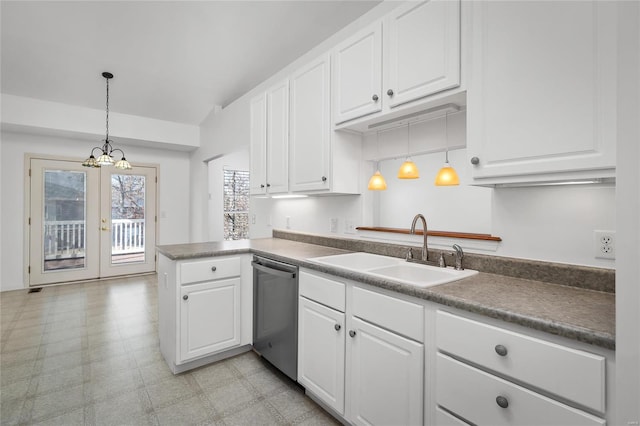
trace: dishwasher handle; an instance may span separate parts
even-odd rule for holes
[[[260,263],[256,261],[251,262],[252,267],[260,271],[273,275],[288,279],[292,279],[296,277],[296,272],[289,272],[280,270],[265,266]]]

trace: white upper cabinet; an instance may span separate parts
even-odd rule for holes
[[[266,194],[266,189],[267,173],[266,169],[267,147],[266,119],[267,115],[266,110],[266,95],[262,94],[253,98],[250,103],[250,194]]]
[[[476,184],[522,183],[615,176],[616,108],[616,2],[584,1],[566,2],[481,1],[472,4],[473,34],[473,54],[468,93],[468,156],[473,165],[473,177]]]
[[[290,79],[290,139],[289,143],[290,155],[289,169],[290,187],[291,192],[316,193],[330,193],[353,194],[359,193],[359,179],[362,138],[357,134],[333,131],[331,126],[330,85],[330,55],[326,54],[304,66],[292,75]]]
[[[329,55],[324,55],[296,72],[290,78],[290,102],[291,106],[290,125],[290,179],[292,191],[310,191],[321,190],[329,188],[329,162],[331,138],[330,109],[330,76]]]
[[[288,79],[272,87],[265,93],[252,99],[250,103],[250,120],[251,178],[250,191],[251,195],[284,193],[288,191],[289,115],[289,83]]]
[[[334,51],[333,77],[334,123],[339,124],[368,115],[384,117],[396,107],[460,86],[460,1],[429,0],[422,2],[408,2],[393,11],[380,21],[374,23],[337,46]]]
[[[280,193],[288,191],[288,164],[289,130],[289,81],[285,80],[267,91],[267,181],[266,185],[268,193]]]
[[[376,22],[340,44],[334,49],[333,82],[333,87],[335,123],[339,123],[375,112],[380,111],[382,107],[382,26],[381,22]]]
[[[460,84],[460,2],[433,0],[418,3],[411,2],[393,11],[385,21],[385,41],[388,52],[388,59],[385,63],[385,82],[384,90],[390,108],[451,88],[456,87]]]

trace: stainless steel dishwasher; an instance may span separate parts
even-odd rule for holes
[[[298,291],[298,267],[255,255],[252,262],[253,270],[253,284],[254,304],[253,327],[253,347],[256,352],[293,380],[297,382],[297,337]]]

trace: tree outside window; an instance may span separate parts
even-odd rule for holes
[[[224,169],[224,187],[223,191],[224,195],[224,240],[236,240],[249,238],[249,171]]]

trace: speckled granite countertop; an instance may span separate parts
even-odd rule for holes
[[[531,280],[481,272],[474,276],[457,281],[428,288],[420,288],[373,276],[310,262],[309,258],[345,253],[347,250],[277,238],[251,240],[168,245],[156,247],[158,252],[173,260],[179,260],[246,253],[254,253],[322,272],[361,282],[400,293],[494,318],[609,349],[615,349],[615,294]]]

